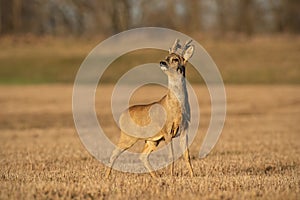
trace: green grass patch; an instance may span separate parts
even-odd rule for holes
[[[225,83],[236,84],[300,84],[300,69],[299,65],[300,61],[300,39],[296,37],[292,38],[282,37],[274,37],[272,38],[263,38],[241,41],[218,40],[206,39],[198,40],[212,57],[216,63],[221,73]],[[7,39],[5,40],[0,38],[0,84],[30,84],[53,83],[73,83],[77,72],[84,59],[88,54],[98,43],[97,41],[89,41],[70,39],[65,40],[61,39],[51,39],[47,40],[35,39],[29,42],[17,42]],[[111,83],[115,82],[126,72],[130,69],[138,65],[145,64],[150,62],[157,63],[166,55],[166,51],[148,50],[131,52],[118,58],[111,65],[105,72],[101,80],[102,83]],[[190,82],[195,83],[203,83],[203,79],[190,65],[187,69],[187,76]]]

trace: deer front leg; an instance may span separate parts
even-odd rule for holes
[[[146,143],[143,151],[141,155],[140,154],[140,159],[143,163],[149,172],[152,177],[153,178],[157,178],[157,176],[154,171],[152,167],[149,162],[149,154],[154,150],[155,150],[158,144],[158,142],[156,141],[146,141]]]
[[[166,138],[165,139],[166,145],[170,145],[168,146],[169,154],[169,160],[171,161],[170,168],[170,172],[171,176],[173,176],[174,168],[174,158],[172,139],[172,135],[168,135],[164,137]]]
[[[186,164],[189,169],[190,175],[192,178],[194,175],[194,174],[191,163],[189,154],[188,143],[188,136],[186,132],[187,131],[185,131],[181,133],[180,138],[180,142],[181,148],[184,153],[184,157]]]

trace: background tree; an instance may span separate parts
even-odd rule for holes
[[[83,35],[104,34],[108,35],[120,32],[134,27],[155,26],[170,28],[187,33],[193,33],[206,32],[211,33],[218,32],[220,36],[232,33],[245,34],[249,36],[259,33],[282,33],[287,32],[297,34],[300,32],[300,0],[232,0],[222,1],[216,0],[212,1],[192,0],[168,0],[164,1],[158,0],[113,0],[109,1],[89,0],[0,0],[0,34],[25,34],[29,33],[37,35],[73,35],[78,36]]]

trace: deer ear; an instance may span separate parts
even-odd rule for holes
[[[185,51],[183,57],[185,60],[185,62],[189,60],[192,56],[194,52],[194,45],[192,45],[188,47]]]

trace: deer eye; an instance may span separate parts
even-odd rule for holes
[[[171,61],[175,62],[179,62],[179,59],[175,58]]]

